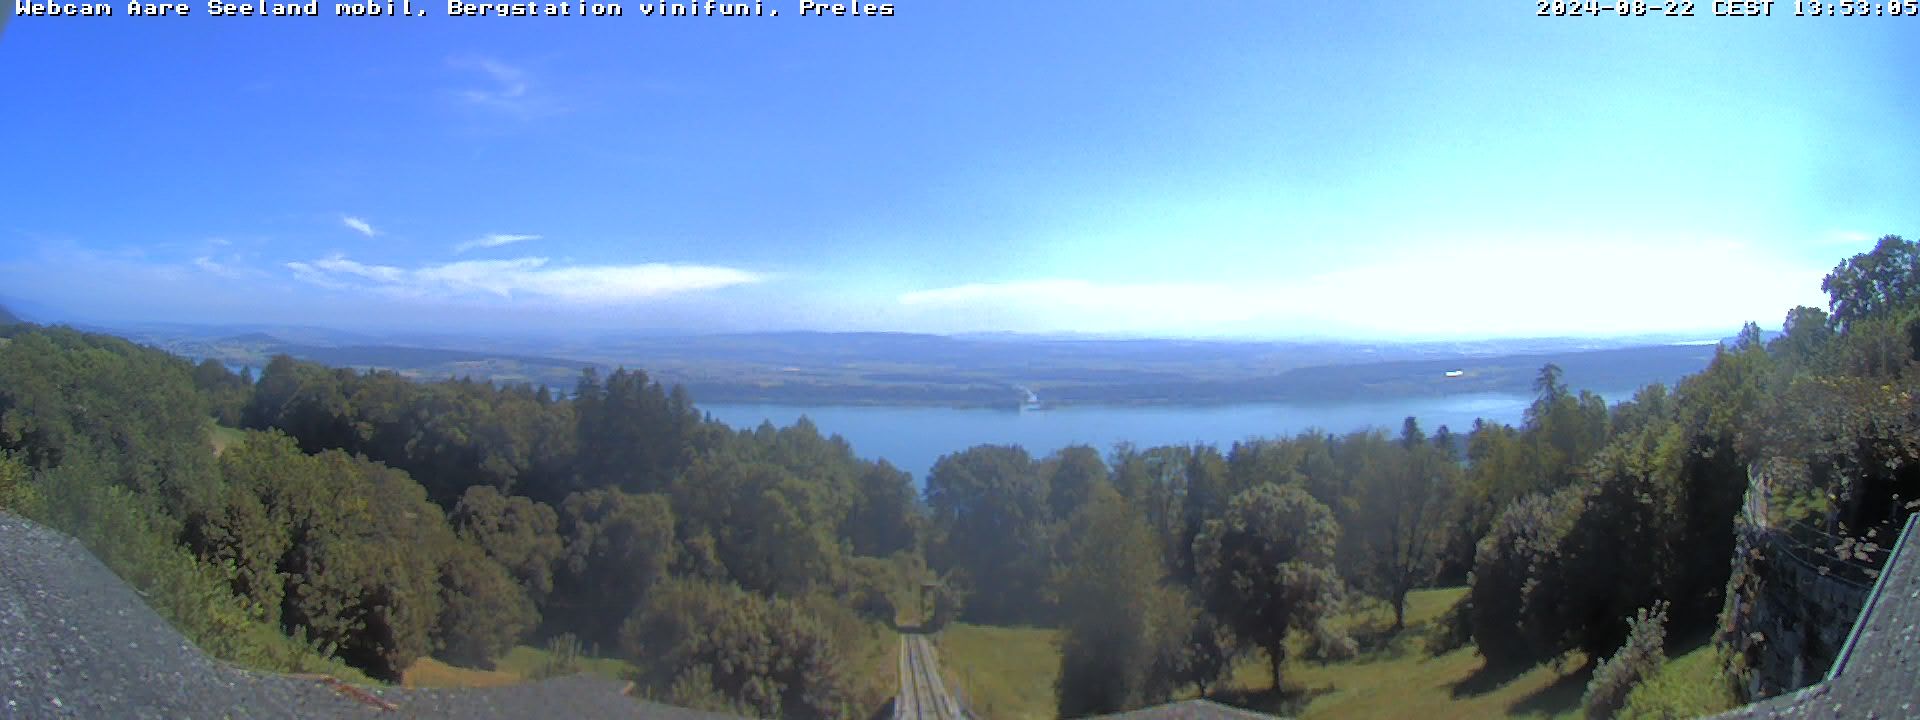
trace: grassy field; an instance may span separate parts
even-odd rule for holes
[[[488,671],[456,667],[432,658],[421,658],[403,672],[401,685],[411,688],[479,688],[509,685],[523,681],[523,675],[499,670]]]
[[[495,670],[481,670],[454,666],[433,658],[421,658],[403,672],[402,685],[409,687],[434,688],[468,688],[493,687],[512,684],[537,678],[552,656],[547,650],[528,646],[517,646],[495,662]],[[578,657],[578,671],[624,681],[633,673],[633,667],[620,659]]]
[[[1657,675],[1631,692],[1619,718],[1692,718],[1723,711],[1734,707],[1738,702],[1731,687],[1723,680],[1720,671],[1724,659],[1717,649],[1705,641],[1696,641],[1683,653],[1668,660]]]
[[[848,662],[867,679],[857,690],[857,702],[864,708],[881,708],[897,693],[900,683],[898,669],[899,635],[890,629],[876,624],[868,625],[870,636],[851,647]]]
[[[504,656],[496,660],[496,670],[514,674],[522,678],[535,678],[549,661],[551,656],[547,650],[524,645],[515,647]],[[582,655],[577,660],[579,671],[599,675],[617,680],[627,680],[636,670],[631,664],[618,659],[590,657]]]
[[[433,658],[420,658],[403,673],[402,685],[409,687],[434,688],[471,688],[492,687],[539,679],[551,662],[552,654],[546,649],[523,645],[515,647],[496,661],[494,671],[457,667]],[[866,623],[851,631],[859,634],[847,642],[848,662],[854,669],[856,700],[861,708],[877,708],[883,706],[898,687],[897,662],[898,636],[889,629],[875,623]],[[631,663],[616,659],[584,656],[577,657],[577,671],[598,675],[623,682],[632,678],[637,670]]]
[[[1391,611],[1378,604],[1347,615],[1343,624],[1362,643],[1363,653],[1350,662],[1324,663],[1302,659],[1304,647],[1296,647],[1283,672],[1285,688],[1277,694],[1271,687],[1271,673],[1263,656],[1249,655],[1211,695],[1216,700],[1271,713],[1302,718],[1403,718],[1415,713],[1423,720],[1482,718],[1577,718],[1588,678],[1585,656],[1573,653],[1558,667],[1544,664],[1517,674],[1489,672],[1471,647],[1432,657],[1424,650],[1427,627],[1465,593],[1464,587],[1419,591],[1410,596],[1406,630],[1390,636]],[[978,714],[997,720],[1040,720],[1054,717],[1054,683],[1059,656],[1057,631],[1041,629],[986,627],[961,624],[946,630],[940,638],[941,660],[951,683],[964,690]],[[1628,717],[1692,716],[1729,708],[1733,699],[1716,682],[1718,664],[1711,647],[1696,645],[1667,664],[1659,677],[1634,693]]]
[[[216,455],[220,454],[225,448],[237,443],[243,438],[243,431],[238,429],[215,424],[211,424],[209,431],[209,440]]]
[[[1405,630],[1390,636],[1391,610],[1383,605],[1368,606],[1339,621],[1362,644],[1362,654],[1349,662],[1324,663],[1303,659],[1304,646],[1296,644],[1283,671],[1285,688],[1276,694],[1271,687],[1271,671],[1263,656],[1249,654],[1212,695],[1217,700],[1266,712],[1300,718],[1400,718],[1416,711],[1423,720],[1496,717],[1575,718],[1588,676],[1578,670],[1586,658],[1574,655],[1561,670],[1541,665],[1518,675],[1487,673],[1471,646],[1435,657],[1426,654],[1424,638],[1429,625],[1465,593],[1464,587],[1414,592],[1409,598]]]
[[[940,663],[948,683],[977,716],[997,720],[1044,720],[1055,717],[1054,685],[1059,665],[1058,631],[1049,629],[997,627],[957,624],[942,631],[937,639]]]

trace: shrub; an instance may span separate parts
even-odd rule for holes
[[[754,711],[746,704],[728,697],[714,687],[711,668],[704,666],[698,666],[687,670],[675,679],[661,698],[668,704],[679,707],[746,717],[752,716]]]
[[[817,718],[851,716],[854,701],[841,652],[823,623],[790,601],[751,594],[733,585],[672,579],[657,587],[621,628],[621,650],[639,665],[638,683],[647,691],[673,698],[723,698],[749,710],[755,717]]]
[[[959,618],[966,607],[970,594],[967,579],[963,571],[956,571],[936,587],[933,592],[931,615],[922,625],[922,631],[938,632]]]
[[[27,466],[10,452],[0,452],[0,510],[31,516],[37,512],[37,496],[30,482],[30,472]]]
[[[504,654],[536,623],[537,615],[530,600],[505,569],[472,544],[456,543],[441,568],[440,585],[443,609],[434,625],[433,638],[444,659],[467,666],[488,669],[493,667],[493,658]]]
[[[1358,643],[1351,635],[1323,620],[1314,624],[1308,635],[1308,645],[1305,652],[1306,659],[1322,662],[1343,662],[1352,660],[1359,655]]]
[[[165,518],[135,493],[106,481],[98,467],[79,461],[43,473],[37,483],[47,499],[40,520],[79,539],[103,563],[143,597],[147,604],[205,652],[215,657],[257,667],[271,667],[276,664],[267,647],[255,640],[254,626],[264,624],[263,609],[229,591],[236,570],[232,565],[201,562],[189,550],[169,540]]]
[[[1628,694],[1623,708],[1615,717],[1621,720],[1677,720],[1712,716],[1743,704],[1738,697],[1740,683],[1728,671],[1732,653],[1725,645],[1713,644],[1667,661],[1658,674],[1640,683]]]
[[[1583,703],[1586,717],[1601,720],[1612,718],[1625,704],[1628,696],[1635,686],[1657,674],[1664,662],[1664,641],[1667,604],[1663,600],[1650,608],[1642,608],[1629,622],[1628,638],[1615,655],[1599,663],[1589,684]]]
[[[1470,595],[1464,595],[1431,624],[1425,638],[1425,649],[1430,656],[1439,656],[1470,645],[1473,641],[1472,604]]]
[[[835,579],[833,589],[843,600],[843,604],[865,619],[892,624],[896,619],[896,609],[892,595],[893,590],[903,584],[893,562],[884,558],[855,557],[846,566],[846,570]]]
[[[832,645],[842,667],[869,667],[880,665],[893,668],[898,649],[897,636],[887,631],[888,625],[869,617],[846,604],[847,598],[838,598],[823,591],[815,591],[792,602],[803,614],[818,625]],[[857,709],[869,710],[883,706],[898,690],[897,678],[890,674],[884,677],[871,673],[845,673],[844,687]]]
[[[1567,577],[1567,539],[1582,508],[1581,488],[1575,487],[1551,495],[1533,494],[1515,501],[1496,519],[1490,532],[1479,544],[1469,593],[1472,633],[1479,652],[1493,665],[1518,666],[1553,658],[1574,647],[1575,638],[1568,621],[1580,613],[1568,611],[1582,602],[1575,579]]]
[[[1229,629],[1215,617],[1198,609],[1197,604],[1184,593],[1168,591],[1162,594],[1159,604],[1160,632],[1169,634],[1178,633],[1175,637],[1161,639],[1157,644],[1155,667],[1150,676],[1156,697],[1170,697],[1180,688],[1192,684],[1204,698],[1211,687],[1222,680],[1241,657],[1241,651]]]
[[[582,651],[581,644],[577,637],[569,633],[563,633],[548,640],[546,647],[546,655],[533,671],[531,679],[535,680],[572,675],[582,671],[584,666],[580,661]]]

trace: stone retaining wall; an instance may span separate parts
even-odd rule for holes
[[[1749,559],[1749,569],[1758,575],[1757,592],[1737,600],[1745,611],[1734,615],[1734,637],[1747,658],[1751,672],[1748,688],[1751,699],[1770,697],[1812,685],[1824,677],[1847,638],[1871,590],[1869,586],[1821,573],[1815,564],[1797,556],[1792,543],[1778,530],[1743,526],[1736,550]]]
[[[1833,561],[1786,529],[1770,526],[1767,503],[1771,490],[1766,474],[1757,467],[1751,469],[1747,503],[1736,521],[1736,576],[1745,575],[1747,580],[1742,587],[1730,588],[1729,636],[1735,649],[1745,656],[1750,673],[1747,690],[1752,701],[1802,689],[1822,680],[1840,652],[1871,591],[1871,580],[1859,575],[1859,568]]]

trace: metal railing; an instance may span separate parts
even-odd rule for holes
[[[1783,557],[1822,576],[1861,591],[1869,590],[1876,581],[1890,548],[1861,543],[1858,539],[1835,533],[1800,519],[1789,519],[1777,524],[1770,515],[1770,502],[1773,490],[1770,476],[1757,463],[1749,466],[1749,484],[1742,512],[1747,525],[1755,529],[1764,547],[1777,557]]]
[[[1861,638],[1861,633],[1882,601],[1887,575],[1920,550],[1911,546],[1920,543],[1920,513],[1910,514],[1894,541],[1883,547],[1870,544],[1863,548],[1859,540],[1834,533],[1805,521],[1789,519],[1776,524],[1770,516],[1771,478],[1758,464],[1749,465],[1749,484],[1742,511],[1744,523],[1753,531],[1749,536],[1771,558],[1785,558],[1793,564],[1818,574],[1821,582],[1828,581],[1866,595],[1825,675],[1813,684],[1785,694],[1799,697],[1819,693],[1845,670]],[[1769,582],[1764,585],[1779,601],[1791,605],[1814,600],[1798,587]]]
[[[1825,578],[1862,591],[1870,590],[1876,581],[1889,554],[1888,547],[1864,546],[1855,539],[1832,533],[1802,521],[1790,521],[1787,526],[1767,533],[1766,540],[1777,555],[1785,557]]]

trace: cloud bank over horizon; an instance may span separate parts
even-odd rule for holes
[[[902,293],[897,300],[904,306],[971,319],[964,330],[990,330],[1021,323],[1033,330],[1080,330],[1109,333],[1148,328],[1159,334],[1219,335],[1270,334],[1274,328],[1294,328],[1302,334],[1413,338],[1597,336],[1718,331],[1752,321],[1774,327],[1796,305],[1826,306],[1819,284],[1830,266],[1802,264],[1756,252],[1740,242],[1718,241],[1659,243],[1628,242],[1563,246],[1520,244],[1436,247],[1274,282],[1097,282],[1073,278],[1043,278],[969,283]]]
[[[72,243],[0,264],[0,273],[42,280],[18,286],[50,304],[85,308],[89,302],[71,302],[80,284],[58,278],[85,267],[120,293],[149,295],[161,307],[189,286],[221,285],[233,299],[219,312],[183,304],[178,314],[220,323],[333,317],[335,324],[457,325],[476,330],[517,317],[551,327],[629,324],[636,329],[1070,333],[1149,337],[1244,338],[1316,337],[1407,340],[1705,333],[1724,333],[1750,320],[1773,328],[1793,305],[1826,306],[1819,280],[1851,247],[1828,262],[1801,261],[1726,239],[1665,242],[1435,245],[1257,281],[1193,277],[1141,281],[1062,276],[1018,277],[909,288],[890,294],[820,294],[840,283],[834,272],[772,272],[728,265],[660,262],[589,262],[545,256],[396,263],[368,262],[341,251],[314,258],[262,263],[256,250],[233,251],[224,240],[180,249],[194,252],[174,261],[137,248],[104,254]],[[294,306],[356,308],[339,314],[286,312]]]

